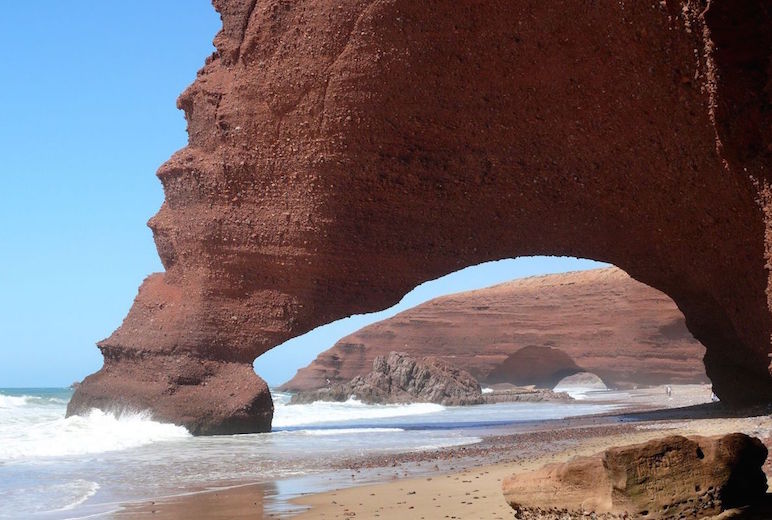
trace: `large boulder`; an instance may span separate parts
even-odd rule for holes
[[[503,482],[503,493],[518,519],[563,519],[583,518],[591,514],[606,514],[605,518],[640,518],[655,520],[685,518],[706,518],[730,509],[756,503],[764,497],[768,485],[762,468],[767,456],[767,450],[760,440],[740,433],[714,437],[693,437],[671,436],[641,444],[612,448],[593,456],[576,458],[566,463],[552,464],[533,472],[514,475]]]
[[[403,353],[391,352],[388,357],[380,356],[373,361],[373,371],[364,376],[357,376],[348,383],[332,385],[328,388],[295,394],[292,399],[293,404],[312,402],[320,400],[333,401],[344,401],[352,397],[369,404],[420,402],[428,402],[446,405],[468,405],[484,403],[480,385],[467,371],[455,367],[440,359],[429,357],[417,360]]]

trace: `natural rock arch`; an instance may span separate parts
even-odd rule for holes
[[[767,299],[768,215],[770,14],[763,2],[739,1],[600,2],[564,1],[416,2],[404,0],[214,0],[223,22],[214,54],[178,102],[188,120],[189,144],[158,170],[167,200],[150,223],[166,272],[148,277],[122,326],[100,344],[105,366],[81,384],[69,405],[70,414],[93,406],[150,408],[159,418],[185,424],[198,434],[268,430],[272,407],[267,387],[251,370],[255,357],[287,339],[343,316],[388,307],[419,283],[483,261],[537,254],[560,254],[608,261],[670,296],[685,314],[690,331],[707,347],[706,369],[721,400],[738,404],[770,400],[770,311]]]

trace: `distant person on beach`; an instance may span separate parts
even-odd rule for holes
[[[666,385],[666,393],[668,397],[668,398],[672,398],[672,389],[670,385]]]

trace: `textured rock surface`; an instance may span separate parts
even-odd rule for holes
[[[534,402],[557,401],[571,401],[572,399],[568,393],[560,391],[554,391],[547,389],[540,389],[515,387],[516,388],[496,388],[491,392],[487,392],[483,393],[483,402],[486,404],[493,404],[503,402]]]
[[[549,346],[530,345],[516,349],[493,368],[485,377],[486,384],[504,383],[503,382],[520,385],[533,385],[544,388],[553,388],[563,377],[582,371],[582,370],[570,356],[560,349]],[[587,341],[583,346],[588,349],[592,349],[593,345]],[[480,346],[480,350],[484,353],[484,347]],[[515,331],[510,328],[510,333]],[[471,320],[475,319],[470,315]]]
[[[592,371],[613,386],[705,382],[704,349],[687,330],[681,313],[667,296],[632,279],[618,268],[596,270],[522,279],[488,288],[441,297],[364,328],[342,339],[284,385],[285,389],[297,391],[324,386],[327,378],[334,382],[345,381],[368,372],[375,357],[398,349],[412,354],[436,356],[469,370],[484,386],[502,382],[551,388],[567,375],[585,370]]]
[[[768,486],[762,468],[767,456],[767,449],[759,440],[740,433],[717,437],[692,437],[672,436],[642,444],[609,449],[597,456],[576,458],[566,463],[549,465],[537,471],[515,475],[505,480],[502,485],[505,498],[515,511],[515,518],[586,518],[585,513],[610,513],[621,519],[626,512],[634,518],[656,519],[701,518],[713,516],[726,510],[748,505],[762,500]]]
[[[466,371],[453,366],[439,359],[430,357],[415,359],[404,353],[392,352],[387,357],[379,356],[373,361],[372,372],[364,376],[358,376],[345,384],[335,384],[330,387],[293,395],[291,404],[306,403],[320,400],[331,401],[345,401],[352,397],[369,404],[426,402],[452,406],[482,404],[483,400],[480,384]]]
[[[772,243],[769,179],[770,135],[769,87],[770,17],[767,3],[745,0],[634,2],[533,1],[417,2],[398,0],[214,0],[224,25],[215,39],[216,51],[178,101],[188,121],[189,144],[158,170],[166,201],[150,223],[166,273],[148,279],[120,329],[100,343],[106,367],[82,382],[69,409],[72,414],[93,405],[148,406],[163,418],[186,424],[204,420],[212,432],[232,413],[254,411],[254,430],[264,429],[270,412],[263,384],[247,370],[254,358],[279,343],[339,317],[389,307],[419,283],[483,261],[537,254],[565,254],[608,261],[672,297],[684,313],[689,329],[707,348],[705,367],[724,402],[768,401],[771,396],[767,245]],[[197,362],[211,367],[196,385],[182,385],[189,367]]]

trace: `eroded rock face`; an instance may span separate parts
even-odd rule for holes
[[[515,517],[525,519],[586,518],[589,513],[610,513],[609,518],[642,518],[659,520],[682,518],[707,518],[730,509],[754,504],[764,497],[768,485],[762,468],[767,456],[767,450],[760,440],[740,433],[716,437],[692,437],[672,436],[642,444],[609,449],[597,456],[577,458],[562,464],[551,464],[538,471],[514,475],[502,483],[505,498],[515,511]]]
[[[319,401],[345,401],[352,397],[369,404],[426,402],[452,406],[482,404],[484,401],[479,383],[466,371],[433,357],[415,359],[404,353],[392,352],[387,357],[379,356],[374,360],[371,372],[364,376],[358,376],[344,384],[334,384],[327,388],[294,394],[290,403],[295,404]]]
[[[503,382],[521,385],[533,385],[544,388],[552,388],[562,379],[567,376],[578,372],[582,370],[570,356],[560,349],[549,346],[542,346],[530,345],[516,350],[510,354],[486,376],[486,383],[499,383]],[[590,349],[594,346],[585,344],[586,348]]]
[[[264,430],[271,409],[263,383],[247,369],[255,357],[287,339],[343,316],[386,308],[419,283],[483,261],[537,254],[562,254],[606,260],[672,297],[685,315],[689,329],[707,348],[706,369],[724,403],[767,401],[771,396],[767,251],[770,136],[769,86],[770,18],[764,2],[718,0],[649,2],[510,1],[429,3],[398,0],[214,0],[224,25],[215,39],[217,50],[178,101],[188,120],[189,144],[158,170],[166,201],[150,223],[166,273],[148,279],[120,329],[100,343],[106,366],[79,386],[69,412],[116,404],[147,407],[173,422],[206,424],[205,432],[227,431],[228,409],[254,414],[251,429]],[[191,361],[211,367],[195,385],[181,385]],[[190,410],[179,395],[183,386],[199,403]]]
[[[614,387],[645,385],[702,383],[707,381],[702,360],[705,350],[687,330],[682,314],[666,295],[632,279],[619,268],[607,268],[587,271],[525,278],[483,289],[459,293],[437,298],[362,329],[340,340],[281,387],[286,390],[298,391],[322,387],[328,378],[334,382],[345,381],[368,372],[375,357],[398,349],[414,356],[431,355],[465,368],[484,385],[506,383],[552,388],[565,376],[585,370],[595,373]]]

